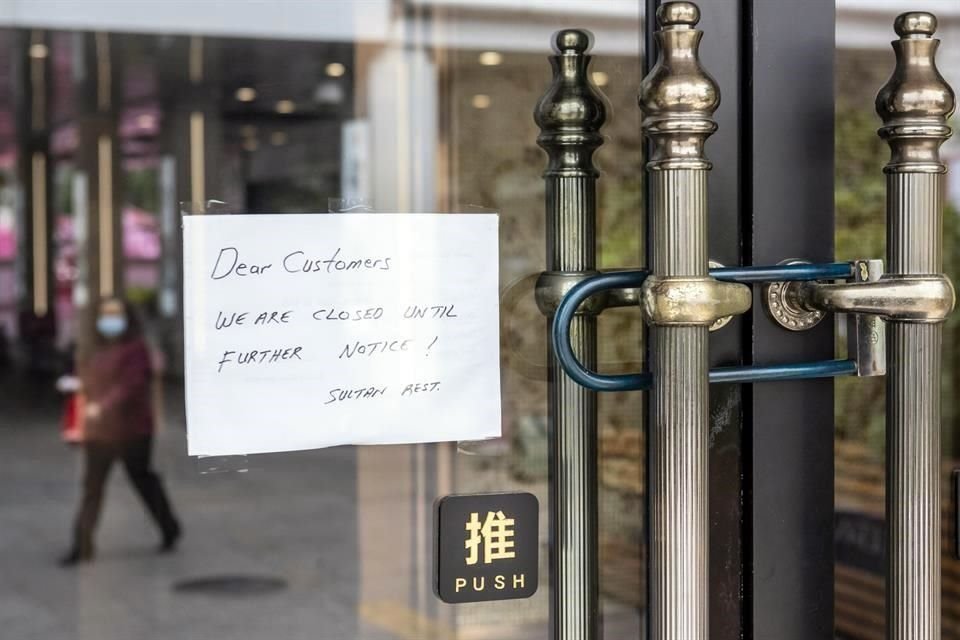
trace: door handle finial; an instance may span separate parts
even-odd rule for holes
[[[703,67],[699,58],[699,45],[704,32],[696,28],[700,18],[700,10],[693,2],[664,3],[656,12],[660,28],[655,34],[659,49],[659,56],[655,65],[641,83],[638,102],[644,117],[643,127],[653,146],[647,167],[651,171],[675,168],[707,170],[712,167],[705,157],[704,142],[718,128],[712,116],[720,104],[720,91],[716,82]]]
[[[894,28],[900,39],[891,42],[897,58],[893,75],[879,92],[876,99],[876,111],[884,123],[878,134],[891,146],[891,158],[885,169],[886,173],[943,173],[947,170],[940,159],[939,148],[952,135],[946,119],[954,112],[956,102],[954,92],[937,69],[935,57],[940,41],[933,37],[937,27],[937,19],[933,14],[922,12],[908,12],[896,17]]]

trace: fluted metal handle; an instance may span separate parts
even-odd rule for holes
[[[712,304],[721,298],[731,303],[725,311],[742,312],[750,305],[750,289],[732,282],[719,285],[708,275],[707,234],[707,173],[711,166],[704,154],[704,142],[717,128],[712,116],[721,101],[717,85],[699,63],[698,48],[703,32],[695,28],[701,15],[697,6],[690,2],[673,2],[662,5],[657,12],[659,57],[640,87],[639,104],[644,116],[643,129],[653,148],[647,165],[651,203],[649,214],[653,240],[652,273],[643,286],[644,306],[649,310],[672,308],[672,303],[693,299],[698,303],[694,314],[650,313],[650,344],[652,384],[649,429],[650,596],[649,625],[652,640],[706,640],[708,632],[709,538],[708,505],[708,327],[716,314]]]
[[[547,265],[537,284],[538,306],[549,318],[566,289],[596,267],[596,179],[599,174],[592,161],[593,153],[602,142],[600,131],[607,112],[603,98],[590,83],[588,71],[590,42],[587,32],[570,29],[555,34],[555,55],[550,58],[553,71],[553,82],[538,104],[534,116],[541,130],[537,143],[549,154],[546,172]],[[562,370],[552,349],[549,354],[548,413],[550,440],[550,546],[553,590],[551,596],[551,634],[554,640],[596,640],[599,636],[597,509],[597,394],[573,382]],[[596,365],[596,315],[586,310],[571,321],[571,340],[580,359],[592,366]]]
[[[939,640],[941,632],[940,413],[941,317],[930,323],[904,317],[890,320],[887,329],[886,509],[888,566],[886,585],[887,635],[888,640]],[[892,43],[896,56],[896,69],[877,97],[876,108],[884,123],[878,134],[891,146],[891,158],[884,170],[887,175],[887,221],[888,271],[894,277],[932,276],[942,278],[943,173],[947,170],[940,160],[939,148],[951,133],[946,121],[956,105],[954,95],[936,68],[935,55],[939,41],[933,38],[937,25],[936,17],[923,11],[900,14],[893,25],[900,38]]]

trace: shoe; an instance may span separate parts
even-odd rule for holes
[[[178,522],[174,522],[170,528],[163,532],[161,544],[159,548],[159,553],[169,553],[174,551],[182,535],[182,529]]]
[[[84,551],[78,548],[73,548],[58,560],[58,564],[62,567],[72,567],[84,563],[92,562],[94,554],[91,550]]]

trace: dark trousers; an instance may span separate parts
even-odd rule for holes
[[[151,467],[152,436],[145,436],[121,443],[110,443],[90,442],[84,443],[85,463],[83,482],[83,493],[74,531],[74,549],[87,556],[93,552],[93,538],[101,510],[106,482],[115,460],[120,459],[131,483],[143,501],[149,513],[164,536],[171,535],[179,527],[159,476]]]

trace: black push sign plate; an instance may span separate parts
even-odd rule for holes
[[[435,556],[434,589],[440,599],[448,603],[461,603],[526,598],[532,596],[538,588],[538,527],[539,505],[536,497],[529,492],[495,493],[447,496],[438,500],[435,507]]]

